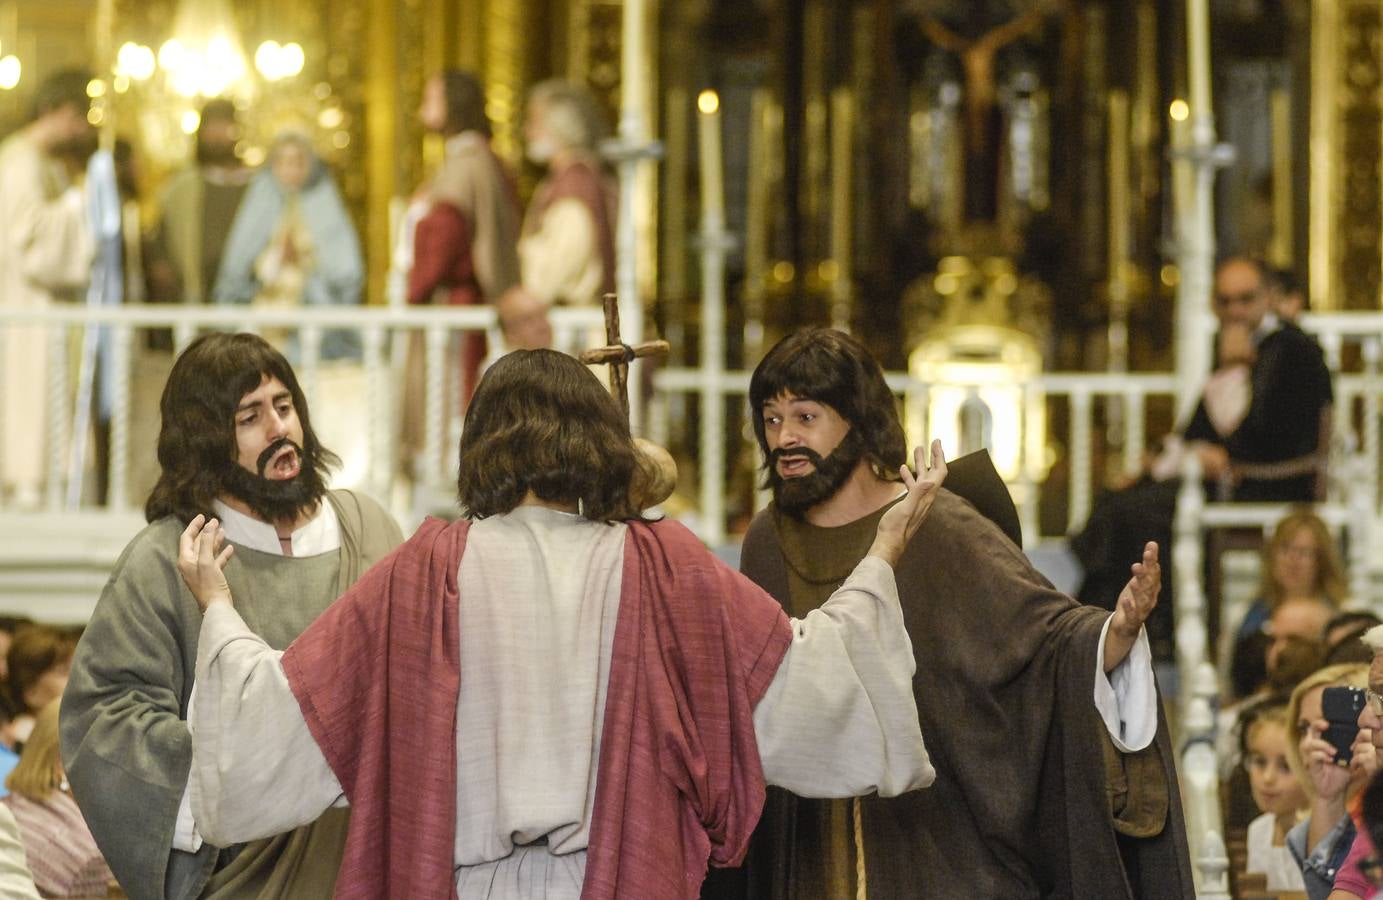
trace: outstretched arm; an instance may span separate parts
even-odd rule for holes
[[[342,788],[315,742],[290,687],[281,662],[282,652],[273,650],[247,627],[234,608],[219,602],[207,610],[200,633],[197,666],[198,696],[190,723],[193,747],[190,787],[193,812],[201,833],[212,843],[224,846],[275,835],[316,820],[329,806],[345,804]]]
[[[766,780],[807,797],[844,797],[872,793],[893,796],[931,784],[936,777],[921,736],[912,680],[916,667],[891,567],[926,516],[947,469],[939,444],[933,444],[932,467],[924,467],[920,448],[917,453],[918,477],[902,467],[910,495],[885,514],[872,550],[828,601],[802,619],[792,619],[793,640],[754,715],[755,731]]]

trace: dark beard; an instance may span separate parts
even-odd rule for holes
[[[323,478],[313,459],[307,456],[297,444],[288,438],[280,438],[263,451],[257,461],[258,474],[252,473],[232,460],[223,473],[222,489],[228,494],[244,503],[255,516],[266,522],[275,522],[296,519],[300,511],[318,502],[326,492]],[[293,447],[299,460],[300,472],[289,480],[272,480],[264,476],[267,465],[274,455],[287,446]]]
[[[196,158],[199,165],[225,167],[236,167],[239,163],[234,142],[206,142],[198,141],[196,148]]]
[[[833,451],[824,458],[811,449],[803,447],[775,449],[768,454],[767,486],[772,489],[776,507],[784,513],[800,520],[810,508],[830,498],[844,485],[864,455],[865,450],[862,439],[853,426]],[[783,457],[805,457],[813,464],[813,470],[808,474],[785,479],[778,473],[777,463]]]

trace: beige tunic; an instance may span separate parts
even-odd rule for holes
[[[0,308],[40,310],[59,299],[72,299],[88,279],[94,252],[82,191],[72,185],[61,163],[45,154],[26,128],[0,144]],[[45,476],[45,462],[60,449],[47,447],[48,416],[53,410],[46,391],[49,361],[49,331],[38,325],[17,325],[0,322],[0,443],[0,492],[36,504]]]

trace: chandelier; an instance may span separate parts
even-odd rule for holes
[[[277,82],[302,73],[306,60],[302,46],[295,42],[262,41],[253,56],[253,70],[247,59],[227,0],[184,0],[179,4],[171,36],[160,45],[156,53],[151,47],[127,41],[118,50],[114,68],[114,89],[123,94],[133,82],[148,82],[161,72],[165,90],[185,100],[226,96],[248,101],[258,93],[259,86],[254,74],[266,82]]]

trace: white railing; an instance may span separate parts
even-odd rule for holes
[[[74,445],[74,424],[86,414],[74,408],[72,374],[89,368],[76,365],[77,348],[87,343],[73,338],[95,327],[109,332],[112,392],[107,507],[118,511],[143,504],[143,497],[130,497],[128,475],[132,446],[152,454],[155,434],[131,435],[131,374],[140,336],[153,331],[171,330],[176,350],[184,347],[202,330],[224,330],[284,333],[297,337],[295,369],[314,415],[314,423],[321,423],[333,412],[340,421],[342,411],[325,409],[320,397],[324,382],[347,371],[346,396],[334,398],[337,404],[349,404],[350,427],[336,429],[338,436],[352,445],[344,480],[386,500],[394,497],[399,478],[397,451],[403,364],[408,336],[421,333],[426,377],[422,395],[423,446],[413,474],[414,486],[443,491],[454,476],[453,451],[459,430],[461,409],[447,383],[457,369],[454,348],[457,335],[479,332],[487,334],[492,352],[503,346],[492,307],[366,307],[262,308],[258,307],[149,305],[98,309],[79,306],[55,306],[35,311],[0,307],[0,329],[35,328],[36,339],[47,341],[47,372],[34,372],[34,390],[44,390],[48,399],[44,427],[48,461],[42,506],[49,511],[78,506],[82,460],[69,461]],[[604,327],[600,309],[559,308],[551,312],[557,347],[576,351]],[[357,362],[321,359],[323,335],[337,330],[356,333],[363,353]],[[411,499],[393,503],[404,522],[415,517]],[[29,424],[0,422],[0,436]]]

